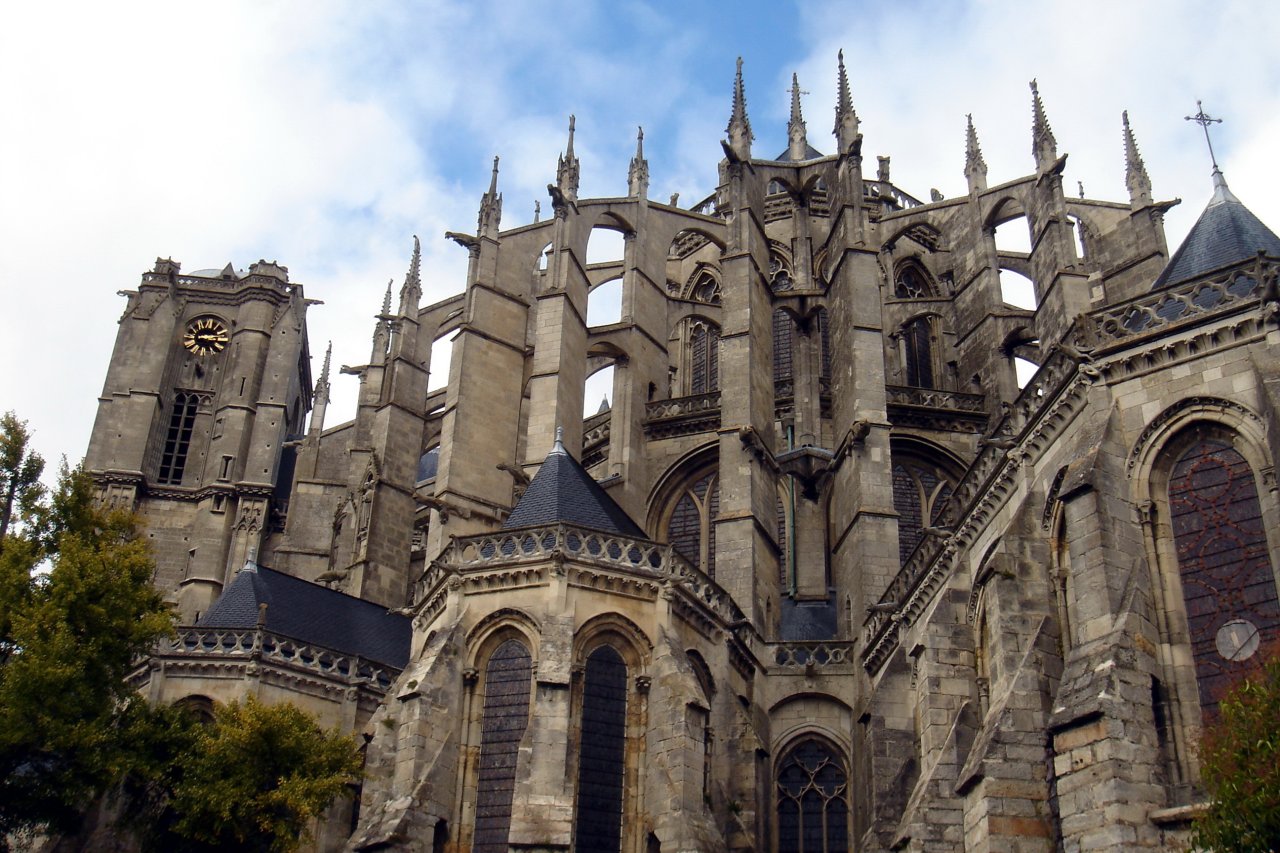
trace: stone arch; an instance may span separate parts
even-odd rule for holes
[[[893,299],[910,299],[931,298],[939,296],[939,290],[936,281],[917,255],[912,255],[895,263],[893,271]]]
[[[811,730],[798,735],[775,753],[778,757],[774,765],[772,790],[776,820],[776,849],[804,853],[840,853],[851,848],[852,806],[849,751],[841,748],[827,733]]]
[[[215,711],[216,705],[215,701],[206,695],[198,694],[190,694],[175,701],[173,705],[186,711],[202,724],[211,725],[215,720]]]
[[[542,630],[536,619],[524,611],[516,608],[501,608],[488,614],[474,625],[468,633],[466,638],[468,666],[478,668],[497,645],[509,638],[516,637],[526,643],[536,660]]]
[[[1206,716],[1213,716],[1222,693],[1243,674],[1257,649],[1280,642],[1280,552],[1274,532],[1280,516],[1270,484],[1273,476],[1261,421],[1250,409],[1233,401],[1198,396],[1181,401],[1158,415],[1140,436],[1128,461],[1133,493],[1142,523],[1156,627],[1161,639],[1151,693],[1160,744],[1176,800],[1186,800],[1200,773],[1194,747]]]
[[[719,268],[713,264],[706,262],[699,262],[690,275],[681,291],[680,298],[687,300],[712,305],[721,305],[721,274]]]

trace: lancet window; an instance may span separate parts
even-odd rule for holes
[[[508,849],[518,749],[528,724],[533,659],[521,641],[510,639],[500,644],[490,657],[485,669],[484,698],[480,752],[476,789],[474,851],[478,853],[505,853]]]
[[[898,526],[900,560],[904,564],[923,536],[923,528],[935,525],[940,515],[941,509],[953,492],[953,478],[925,459],[912,455],[895,453],[893,464],[893,486],[894,506],[899,515]]]
[[[718,328],[708,323],[699,321],[694,323],[690,337],[690,394],[707,393],[718,389],[719,347],[720,334]]]
[[[582,695],[581,740],[578,762],[578,782],[575,809],[575,850],[579,853],[618,853],[621,848],[627,714],[628,673],[626,664],[619,652],[610,645],[600,645],[586,659]]]
[[[934,343],[936,319],[930,316],[921,316],[904,325],[901,331],[903,346],[903,362],[906,384],[913,387],[926,388],[935,388],[935,352]]]

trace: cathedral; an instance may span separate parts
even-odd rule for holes
[[[1069,198],[1046,106],[1031,83],[1031,172],[992,185],[972,119],[965,130],[966,195],[918,197],[892,183],[888,156],[868,165],[842,58],[832,138],[813,146],[794,83],[784,152],[755,151],[740,61],[714,194],[690,207],[651,199],[641,133],[623,198],[580,198],[573,120],[549,190],[549,216],[504,229],[497,160],[472,233],[447,233],[469,259],[455,296],[424,306],[417,238],[403,283],[374,316],[368,363],[312,368],[305,289],[276,261],[190,272],[163,258],[128,293],[86,460],[104,502],[138,511],[181,626],[131,677],[141,693],[200,712],[243,695],[296,703],[363,744],[365,775],[312,831],[313,850],[547,853],[1156,850],[1175,848],[1205,804],[1195,745],[1224,692],[1280,638],[1280,502],[1274,469],[1280,446],[1280,239],[1234,195],[1215,164],[1203,213],[1180,248],[1166,246],[1163,215],[1126,115],[1117,135],[1129,199]],[[354,421],[326,422],[333,372],[360,383]],[[584,418],[586,380],[610,369],[610,402]],[[588,245],[603,231],[622,235],[621,258],[589,264]],[[432,345],[452,340],[446,385],[430,391]],[[621,301],[616,321],[593,325],[587,306],[611,292]],[[1012,298],[1014,279],[1034,298]]]

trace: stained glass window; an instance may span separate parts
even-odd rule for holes
[[[581,741],[579,756],[578,788],[575,807],[575,850],[579,853],[619,853],[621,846],[627,688],[627,666],[615,648],[606,645],[599,647],[591,653],[586,662],[583,691]]]
[[[792,749],[779,766],[777,777],[778,853],[841,853],[849,848],[849,809],[847,775],[842,761],[830,747],[818,740],[807,740]]]
[[[481,745],[477,781],[474,853],[507,853],[518,749],[528,724],[532,664],[530,655],[522,643],[513,639],[502,643],[489,659],[485,673],[485,693]]]

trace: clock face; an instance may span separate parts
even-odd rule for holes
[[[192,321],[188,326],[183,338],[183,345],[192,353],[201,356],[211,355],[221,352],[227,345],[229,337],[226,327],[216,318],[204,317]]]

